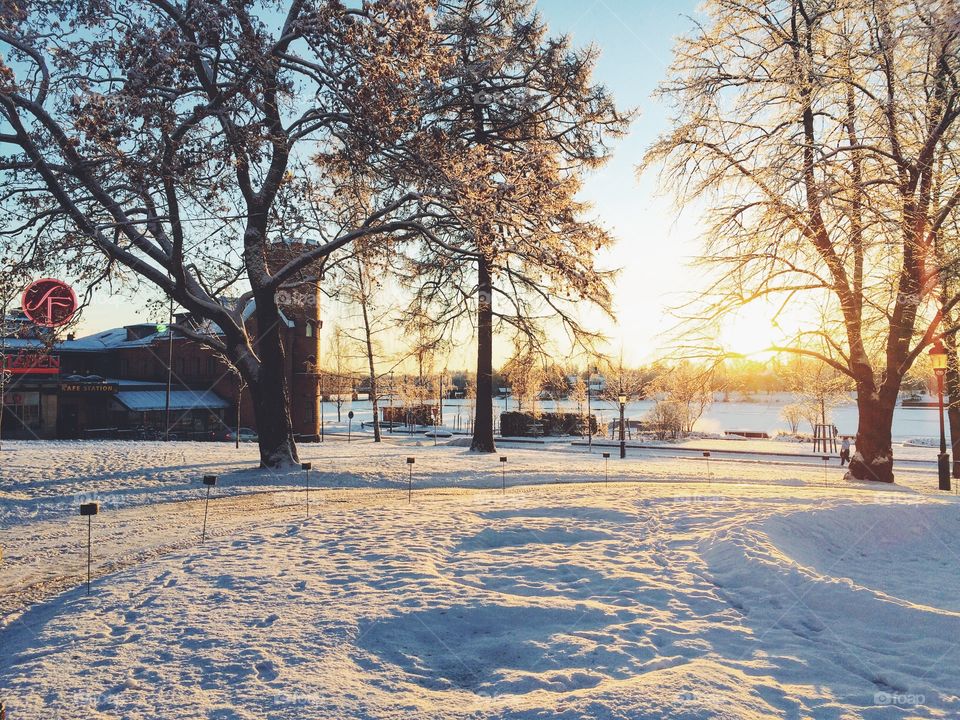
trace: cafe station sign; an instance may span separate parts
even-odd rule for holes
[[[73,382],[62,381],[59,388],[62,394],[91,394],[95,395],[114,394],[120,391],[118,383],[112,383],[104,381],[81,381]]]

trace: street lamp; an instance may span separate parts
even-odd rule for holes
[[[938,400],[940,431],[940,452],[938,457],[939,490],[947,491],[951,490],[949,457],[947,453],[944,420],[944,379],[948,359],[946,351],[941,341],[937,340],[929,352],[932,367],[937,378],[938,392]]]
[[[620,458],[624,459],[626,454],[625,437],[625,422],[624,418],[625,410],[625,406],[627,399],[626,395],[620,394],[618,400],[619,400],[620,414]]]

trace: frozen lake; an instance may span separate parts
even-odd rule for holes
[[[720,433],[726,431],[764,431],[772,435],[779,431],[788,431],[789,427],[781,417],[782,407],[794,401],[790,394],[758,395],[746,400],[739,398],[728,401],[719,400],[711,405],[697,424],[695,429],[702,432]],[[906,408],[898,407],[894,418],[893,439],[899,441],[922,437],[934,438],[940,436],[936,407]],[[828,420],[836,425],[841,434],[855,434],[858,426],[857,406],[851,402],[833,409]],[[444,400],[443,425],[455,427],[458,421],[466,428],[467,418],[472,414],[469,401],[460,400]],[[592,410],[601,424],[614,419],[619,412],[615,401],[593,401]],[[348,410],[353,409],[357,421],[369,421],[371,417],[371,405],[367,400],[344,405],[342,412],[345,423]],[[646,418],[653,406],[652,400],[627,403],[626,418],[637,420]],[[576,403],[569,402],[537,401],[537,409],[546,412],[554,411],[558,407],[569,412],[578,412]],[[515,401],[494,400],[495,413],[518,409]],[[325,417],[328,424],[336,420],[336,409],[333,403],[325,404]],[[799,430],[804,433],[811,433],[810,427],[804,421]]]

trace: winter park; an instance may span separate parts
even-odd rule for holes
[[[0,720],[482,719],[880,719],[960,717],[960,8],[956,0],[412,0],[0,0]]]

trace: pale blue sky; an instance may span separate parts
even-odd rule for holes
[[[683,293],[700,287],[703,281],[686,264],[697,252],[696,215],[679,217],[671,199],[657,194],[657,177],[652,173],[637,179],[636,168],[648,146],[667,128],[668,109],[652,97],[657,85],[666,77],[675,38],[689,31],[699,3],[692,0],[585,0],[539,0],[538,5],[553,31],[571,34],[576,45],[595,44],[602,50],[595,77],[610,88],[621,107],[636,107],[640,112],[628,137],[619,143],[610,164],[588,180],[585,196],[594,203],[597,215],[614,231],[619,243],[603,262],[622,269],[615,291],[618,324],[603,323],[615,354],[622,347],[625,360],[632,363],[648,362],[667,341],[660,335],[675,323],[667,309],[683,301]]]
[[[697,2],[693,0],[539,0],[538,6],[553,33],[570,33],[576,45],[595,44],[602,50],[595,79],[609,86],[621,107],[636,107],[641,111],[628,137],[621,141],[610,164],[588,180],[584,196],[595,205],[596,214],[618,237],[618,246],[601,261],[607,266],[623,268],[615,290],[618,324],[603,322],[601,327],[611,338],[610,351],[618,353],[621,347],[627,362],[636,363],[650,361],[664,341],[660,334],[673,324],[667,308],[680,302],[684,292],[698,288],[703,282],[686,264],[697,251],[696,215],[678,217],[670,199],[656,195],[656,178],[651,175],[637,179],[635,169],[646,148],[667,125],[667,110],[651,97],[658,83],[665,77],[674,39],[690,29],[689,15],[696,15]],[[88,310],[79,332],[88,333],[127,323],[149,320],[144,309],[127,299],[99,297],[97,306]]]

